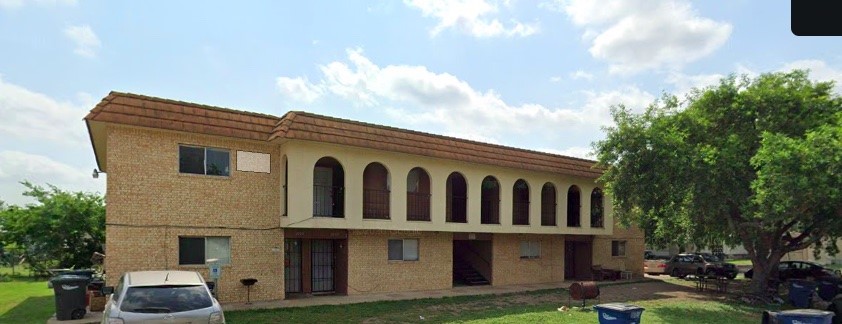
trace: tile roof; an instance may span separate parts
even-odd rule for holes
[[[249,139],[258,140],[290,139],[315,141],[427,156],[482,164],[595,178],[601,175],[603,170],[594,167],[595,161],[485,143],[367,123],[297,111],[291,111],[280,118],[274,116],[126,93],[110,92],[84,119],[97,121]]]

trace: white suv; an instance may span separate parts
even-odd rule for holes
[[[141,271],[125,273],[116,287],[106,287],[102,290],[107,293],[112,293],[105,307],[102,324],[157,323],[199,323],[220,324],[225,323],[223,312],[217,300],[213,298],[203,278],[198,272],[190,271]]]

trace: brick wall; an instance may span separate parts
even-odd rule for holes
[[[593,241],[593,264],[598,264],[610,269],[625,269],[632,272],[635,277],[643,277],[643,264],[644,260],[643,255],[645,248],[644,235],[643,231],[635,226],[624,228],[615,220],[614,230],[614,234],[610,236],[596,236]],[[612,256],[612,240],[617,240],[626,241],[626,252],[625,256]]]
[[[423,290],[447,289],[452,287],[452,233],[434,232],[416,232],[361,230],[351,230],[348,239],[349,255],[348,294],[354,294]],[[388,261],[388,239],[415,238],[419,239],[419,261]]]
[[[493,234],[493,256],[492,260],[493,274],[493,285],[527,284],[563,281],[564,263],[564,235],[516,234]],[[540,258],[534,259],[520,259],[520,245],[522,241],[538,241],[540,245]]]
[[[284,295],[283,274],[283,231],[279,228],[281,168],[279,147],[272,144],[193,134],[109,125],[108,130],[106,217],[106,268],[109,285],[113,285],[124,271],[174,269],[199,271],[207,277],[207,266],[178,266],[178,236],[230,236],[231,264],[223,268],[219,297],[221,302],[237,302],[246,300],[245,288],[238,281],[242,278],[258,278],[258,284],[252,288],[252,300],[282,299]],[[186,144],[227,149],[231,152],[230,177],[179,174],[178,144]],[[271,174],[236,171],[236,150],[271,154]]]

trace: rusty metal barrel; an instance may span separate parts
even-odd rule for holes
[[[577,300],[596,299],[600,294],[599,288],[594,281],[585,281],[581,282],[574,282],[569,288],[570,296],[573,300]]]

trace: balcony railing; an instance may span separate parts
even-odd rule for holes
[[[541,224],[543,226],[556,226],[556,204],[544,203],[542,205]]]
[[[340,186],[333,186],[313,185],[313,212],[314,216],[331,217],[343,217],[344,213],[344,188]]]
[[[499,199],[483,199],[481,202],[481,224],[500,224],[499,215]]]
[[[525,202],[513,202],[513,225],[529,225],[529,201]]]
[[[447,222],[462,223],[466,223],[467,219],[466,215],[467,213],[466,209],[467,205],[467,197],[461,196],[449,196],[450,207],[447,216]]]
[[[390,197],[390,193],[388,190],[372,189],[364,189],[363,210],[363,219],[390,219],[389,213],[390,207],[389,201]]]
[[[407,192],[407,220],[412,221],[431,221],[430,210],[430,199],[431,195],[429,193],[413,192]]]

